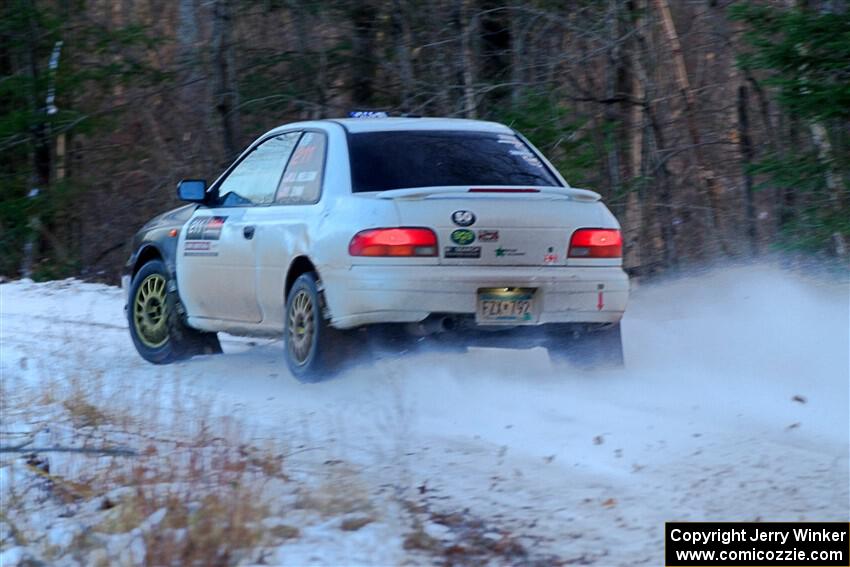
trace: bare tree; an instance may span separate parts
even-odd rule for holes
[[[215,89],[215,107],[219,115],[222,126],[222,140],[226,158],[231,159],[236,156],[239,150],[239,99],[233,50],[231,0],[215,0],[213,12],[213,70]]]

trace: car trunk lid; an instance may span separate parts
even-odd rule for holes
[[[433,187],[391,190],[372,194],[378,198],[393,200],[397,208],[401,226],[431,228],[437,233],[439,245],[439,263],[447,265],[514,266],[536,266],[565,265],[570,236],[576,228],[606,226],[610,225],[610,214],[600,201],[599,195],[591,191],[562,187],[535,187],[502,186],[498,187]]]

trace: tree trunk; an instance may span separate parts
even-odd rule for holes
[[[638,269],[644,259],[642,254],[644,226],[642,201],[645,201],[644,188],[643,150],[644,142],[644,106],[635,103],[639,101],[645,101],[645,90],[636,70],[638,63],[636,59],[641,57],[640,44],[635,40],[627,51],[628,55],[624,59],[624,73],[623,82],[627,89],[628,99],[622,103],[621,111],[627,118],[627,127],[629,134],[629,140],[627,162],[627,174],[632,183],[627,196],[624,215],[624,264],[627,268]],[[643,25],[643,16],[644,4],[642,0],[636,0],[632,5],[635,28],[640,29]]]
[[[620,143],[617,134],[621,127],[621,123],[617,105],[608,104],[604,106],[605,124],[605,133],[607,152],[608,175],[612,197],[620,192],[622,184],[621,171]],[[622,53],[618,42],[619,32],[619,13],[617,7],[617,0],[610,0],[608,18],[608,34],[611,47],[608,53],[606,69],[606,99],[613,100],[617,94],[618,89],[619,75],[622,65]]]
[[[642,96],[641,121],[645,122],[642,151],[653,166],[640,169],[645,176],[654,180],[654,188],[652,196],[646,196],[643,208],[642,219],[645,226],[644,231],[651,244],[643,249],[641,255],[645,256],[646,248],[652,247],[659,251],[662,257],[661,262],[656,262],[654,253],[652,260],[643,257],[641,263],[641,272],[647,272],[651,269],[643,266],[658,263],[665,267],[675,267],[679,264],[673,214],[673,196],[671,175],[665,161],[659,158],[660,153],[666,149],[664,134],[658,119],[652,94],[657,88],[651,83],[647,69],[642,58],[642,54],[649,51],[646,40],[639,32],[635,37],[636,47],[630,51],[637,87]],[[659,228],[657,239],[650,231],[656,221]],[[640,14],[640,4],[634,7]]]
[[[655,0],[656,8],[660,14],[663,28],[669,42],[674,64],[674,72],[679,92],[684,108],[684,113],[691,144],[693,149],[692,154],[695,159],[698,176],[704,192],[707,196],[711,209],[710,221],[721,248],[726,254],[731,254],[721,224],[720,190],[717,184],[716,176],[704,155],[701,137],[695,114],[696,110],[696,102],[694,94],[691,88],[683,51],[671,12],[668,0]]]
[[[833,163],[832,148],[826,128],[819,122],[812,122],[809,127],[819,160],[824,169],[824,174],[831,205],[840,213],[842,209],[841,194],[843,184],[839,173],[834,170]],[[844,237],[839,231],[832,233],[833,249],[837,256],[842,257],[847,256],[847,244]]]
[[[777,144],[777,128],[775,125],[770,113],[770,103],[763,89],[758,81],[747,71],[745,75],[747,82],[751,85],[756,96],[761,117],[762,124],[765,130],[764,136],[766,145],[770,153],[775,157],[779,157],[784,154],[784,149],[781,144]],[[772,209],[774,232],[774,237],[778,232],[780,227],[779,224],[783,206],[783,191],[781,187],[777,185],[773,190],[773,205]]]
[[[410,26],[410,19],[403,0],[393,0],[393,18],[396,35],[396,40],[399,76],[400,80],[400,91],[401,107],[404,112],[411,111],[415,94],[414,90],[413,69],[411,53],[411,46],[412,42]]]
[[[31,112],[45,118],[38,121],[31,129],[32,143],[30,186],[28,196],[33,198],[46,191],[50,185],[51,162],[50,134],[44,107],[40,104],[38,54],[37,39],[39,35],[38,23],[31,4],[20,8],[28,11],[29,32],[27,36],[26,61],[26,73],[31,85],[27,97]],[[42,226],[40,217],[35,213],[29,220],[29,234],[24,245],[21,273],[24,278],[32,277],[33,268],[40,255],[40,241]]]
[[[206,151],[203,138],[198,136],[193,139],[188,137],[195,129],[195,124],[200,123],[209,126],[214,122],[214,118],[210,107],[208,85],[201,68],[199,46],[199,24],[194,0],[179,0],[178,10],[177,41],[178,45],[177,49],[178,79],[182,84],[177,95],[180,107],[178,120],[185,140],[184,147],[188,146],[188,153],[184,150],[180,157],[201,160],[203,171],[211,171],[214,165],[212,152]]]
[[[751,142],[748,109],[748,87],[743,83],[738,90],[739,147],[742,160],[742,176],[744,180],[745,198],[745,215],[747,226],[747,233],[751,254],[754,256],[758,254],[757,232],[754,199],[753,179],[749,169],[753,159],[753,151]]]
[[[510,98],[512,107],[516,110],[522,98],[525,60],[524,62],[525,15],[522,9],[522,0],[514,0],[509,18],[510,34]]]
[[[351,16],[354,28],[353,43],[352,50],[354,59],[352,67],[353,72],[352,99],[355,106],[362,107],[369,107],[372,103],[374,77],[375,73],[375,60],[374,27],[377,14],[375,7],[368,2],[357,2]]]
[[[832,147],[827,130],[821,122],[813,121],[809,125],[812,141],[816,149],[819,161],[824,170],[824,175],[831,204],[840,215],[842,209],[841,196],[843,182],[839,173],[834,170],[833,163]],[[843,234],[837,231],[832,234],[833,248],[836,255],[843,258],[847,255],[847,244]],[[805,0],[797,0],[798,9],[805,11],[810,9],[809,3]],[[821,10],[826,13],[831,13],[833,9],[832,3],[825,3]],[[800,50],[804,50],[801,45]]]
[[[213,12],[214,63],[213,68],[215,87],[215,107],[221,120],[222,132],[222,142],[225,155],[225,161],[229,162],[235,158],[240,148],[239,143],[239,125],[238,92],[236,80],[232,41],[232,16],[230,0],[216,0]]]
[[[477,25],[476,19],[473,14],[473,0],[460,0],[459,19],[461,45],[460,54],[460,61],[463,86],[463,116],[474,120],[477,116],[474,86],[475,79],[474,56],[472,45],[472,36],[476,33]]]

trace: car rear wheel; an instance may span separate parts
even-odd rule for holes
[[[185,325],[177,308],[179,301],[175,287],[169,285],[169,274],[163,262],[159,260],[153,260],[146,263],[134,276],[130,289],[127,313],[130,332],[135,348],[144,359],[155,364],[165,364],[200,354],[217,354],[222,352],[216,333],[201,332]]]
[[[556,361],[567,361],[577,366],[585,368],[616,367],[624,367],[624,362],[620,322],[599,328],[592,328],[579,331],[573,328],[556,326],[547,330],[548,338],[546,344],[550,358]]]
[[[290,372],[301,382],[316,382],[330,376],[339,369],[345,357],[347,338],[344,332],[334,329],[323,316],[321,298],[318,288],[316,274],[307,272],[298,277],[289,292],[286,305],[284,336],[286,362]]]

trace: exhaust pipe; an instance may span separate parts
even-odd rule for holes
[[[451,318],[443,316],[431,317],[429,317],[417,323],[410,323],[406,326],[408,333],[417,336],[422,337],[451,330],[455,327],[455,323]]]

